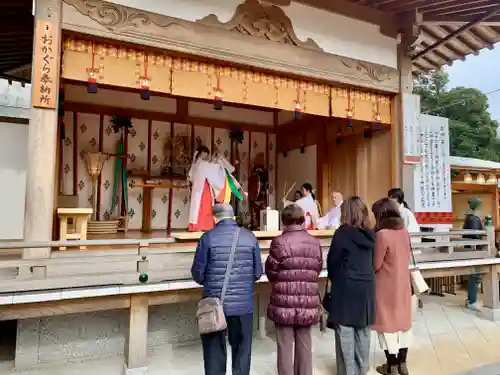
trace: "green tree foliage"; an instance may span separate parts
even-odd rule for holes
[[[421,107],[422,113],[444,117],[450,119],[450,155],[476,158],[495,161],[500,161],[500,141],[497,137],[498,122],[492,119],[489,111],[488,98],[479,89],[459,87],[450,90],[447,88],[449,81],[448,74],[442,70],[418,76],[414,81],[414,93],[421,95]]]

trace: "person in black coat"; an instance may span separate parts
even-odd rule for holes
[[[330,296],[325,302],[328,313],[327,326],[335,330],[337,369],[338,375],[366,375],[369,369],[370,326],[375,323],[375,279],[373,258],[375,246],[375,235],[369,224],[367,207],[359,197],[353,196],[343,202],[341,208],[341,224],[334,234],[327,258],[328,279],[332,286]]]
[[[465,216],[463,227],[463,229],[470,230],[483,230],[483,225],[480,217],[479,217],[477,212],[480,208],[482,203],[480,199],[476,197],[472,197],[468,202],[469,208]],[[468,283],[468,296],[466,302],[466,306],[470,309],[476,311],[480,310],[480,307],[477,301],[477,288],[481,281],[481,274],[473,274],[469,276]],[[468,239],[477,240],[481,239],[481,236],[472,234],[473,235],[463,235],[463,239]]]

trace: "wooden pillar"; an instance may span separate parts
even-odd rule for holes
[[[62,0],[36,0],[35,25],[32,70],[32,105],[29,131],[28,162],[24,237],[24,241],[51,241],[54,208],[54,194],[56,174],[57,133],[58,121],[58,105],[60,62]],[[47,258],[50,254],[50,248],[44,249],[23,249],[23,258]]]
[[[370,188],[369,173],[369,151],[368,140],[363,137],[363,135],[358,135],[355,140],[356,144],[356,160],[355,183],[355,188],[356,194],[360,197],[367,203],[367,198],[369,195]]]
[[[148,320],[149,298],[147,294],[138,294],[136,295],[131,295],[130,302],[130,309],[129,330],[126,338],[125,357],[125,361],[123,375],[140,375],[147,372],[147,353],[148,331]]]
[[[407,53],[408,46],[403,37],[403,42],[398,45],[398,61],[399,83],[399,94],[394,98],[392,108],[392,124],[391,128],[392,138],[392,187],[402,187],[403,183],[404,138],[404,122],[403,93],[411,93],[413,89],[412,78],[412,62]]]
[[[483,286],[484,295],[483,296],[483,310],[482,312],[484,317],[490,320],[494,320],[495,321],[500,320],[500,304],[499,283],[499,279],[497,267],[496,265],[492,265],[490,270],[491,271],[484,275]]]

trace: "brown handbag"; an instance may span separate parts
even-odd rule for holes
[[[235,252],[240,232],[240,227],[237,227],[233,241],[228,262],[226,268],[222,290],[220,298],[216,297],[210,297],[204,298],[198,302],[196,317],[198,325],[198,330],[200,334],[205,334],[223,331],[227,328],[227,324],[223,308],[223,304],[235,256]]]

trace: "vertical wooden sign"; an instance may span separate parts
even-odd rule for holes
[[[47,20],[37,20],[34,39],[35,50],[34,48],[33,80],[32,82],[33,90],[32,103],[33,107],[52,109],[56,109],[57,105],[57,60],[59,53],[59,42],[57,38],[57,31],[52,22]]]

